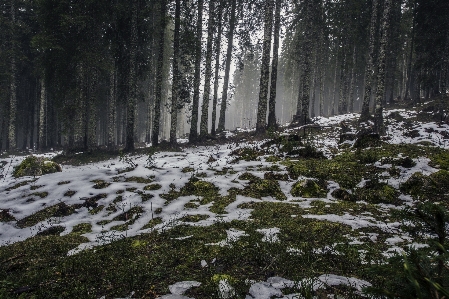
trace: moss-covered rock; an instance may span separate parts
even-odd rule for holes
[[[341,188],[334,190],[331,194],[333,197],[339,200],[348,201],[355,201],[355,197],[350,193],[347,190],[343,189],[339,189]]]
[[[401,200],[399,198],[399,192],[394,188],[388,184],[379,182],[375,180],[371,180],[366,182],[365,186],[361,188],[356,188],[354,193],[357,200],[362,200],[374,204],[384,203],[387,204],[394,204],[396,205],[401,204]]]
[[[322,198],[326,197],[327,193],[327,190],[325,184],[311,179],[305,179],[297,182],[293,185],[291,190],[290,192],[293,196],[297,197],[312,198]]]
[[[24,159],[19,165],[14,168],[13,175],[15,178],[26,176],[39,176],[51,173],[60,172],[62,171],[60,165],[54,162],[44,158],[31,155]]]

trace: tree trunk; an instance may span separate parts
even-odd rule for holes
[[[356,50],[357,50],[356,46],[354,44],[352,58],[353,58],[352,63],[351,75],[349,91],[349,112],[352,113],[354,112],[354,99],[355,81],[356,77],[355,73],[357,58],[356,60],[357,54]]]
[[[192,108],[191,126],[190,130],[189,141],[190,142],[196,141],[198,134],[198,117],[200,89],[201,75],[201,49],[202,27],[203,1],[204,0],[198,0],[198,12],[196,28],[195,62],[194,81],[194,88]]]
[[[137,24],[138,4],[138,0],[133,0],[132,5],[131,28],[131,32],[129,66],[128,91],[127,108],[126,133],[125,151],[133,151],[134,147],[135,117],[135,113],[137,102],[137,85],[137,53],[138,31]]]
[[[227,98],[228,88],[229,82],[230,68],[232,57],[233,38],[234,34],[235,23],[236,15],[235,17],[236,9],[236,0],[232,0],[231,6],[230,19],[228,37],[228,41],[226,59],[226,63],[225,70],[223,87],[221,103],[219,120],[217,132],[221,132],[225,130],[225,117],[227,105]]]
[[[153,123],[152,142],[152,146],[157,146],[159,142],[160,121],[161,115],[161,111],[163,76],[164,47],[165,39],[166,13],[166,0],[160,0],[160,32],[158,49],[159,53],[158,57],[156,75],[156,83],[154,113]]]
[[[318,56],[317,49],[315,49],[314,54],[313,73],[312,93],[311,104],[311,118],[315,118],[316,114],[315,116],[316,95],[316,89],[318,80],[317,76],[318,70]]]
[[[378,62],[378,72],[376,97],[374,121],[374,131],[380,134],[384,134],[385,130],[383,122],[383,101],[385,94],[385,75],[386,55],[386,51],[388,44],[388,38],[390,27],[390,18],[391,6],[392,0],[385,0],[384,10],[382,19],[381,30],[381,37],[380,50]]]
[[[221,46],[222,26],[222,7],[223,5],[220,0],[219,4],[217,17],[218,25],[218,30],[215,42],[215,59],[214,90],[213,103],[212,112],[212,116],[211,133],[214,137],[216,134],[216,113],[218,98],[219,77],[220,57]]]
[[[88,114],[88,131],[87,146],[90,151],[96,148],[98,143],[97,140],[97,122],[96,99],[96,94],[98,82],[98,74],[96,69],[91,69],[90,73],[91,79],[90,77],[89,91]]]
[[[330,108],[330,115],[334,116],[335,114],[335,104],[337,87],[337,83],[338,65],[338,53],[336,53],[335,60],[336,58],[335,65],[335,70],[333,82],[333,89],[332,100]]]
[[[260,82],[260,87],[258,105],[256,128],[256,132],[259,134],[264,134],[266,129],[267,101],[268,91],[269,85],[269,73],[271,42],[272,31],[273,15],[273,0],[266,0],[265,3],[264,30],[263,47],[262,60]]]
[[[365,75],[365,89],[364,96],[361,113],[359,121],[364,122],[370,118],[370,113],[369,109],[371,97],[374,71],[374,67],[375,43],[376,32],[377,14],[378,9],[377,0],[373,0],[372,8],[372,12],[370,26],[369,52],[368,61],[366,66]]]
[[[270,93],[269,104],[268,127],[269,129],[273,129],[277,127],[276,118],[276,113],[275,109],[276,103],[277,79],[279,48],[280,24],[280,15],[282,3],[282,0],[276,0],[275,6],[274,25],[273,55],[271,71],[271,80]]]
[[[215,12],[215,0],[209,0],[209,13],[208,34],[206,50],[206,63],[205,75],[204,88],[202,108],[202,112],[200,130],[200,135],[203,137],[208,134],[208,124],[209,106],[211,86],[212,66],[212,56],[213,48],[212,50],[213,42],[213,36],[215,24],[214,25]]]
[[[40,152],[41,151],[47,148],[47,124],[46,120],[47,114],[46,116],[47,106],[47,96],[46,89],[45,78],[41,78],[40,81],[40,103],[39,116],[38,135],[38,139],[37,137],[38,143],[37,148]]]
[[[177,133],[178,115],[178,107],[179,85],[181,75],[179,69],[180,44],[180,40],[181,4],[181,0],[176,0],[175,7],[175,17],[173,49],[173,70],[172,91],[171,112],[170,135],[170,143],[174,145],[177,143],[177,138],[176,131]]]
[[[414,50],[415,34],[416,20],[415,16],[416,8],[416,2],[417,1],[413,0],[413,14],[412,29],[410,41],[410,49],[408,61],[407,72],[407,77],[405,90],[404,94],[404,98],[405,100],[411,98],[411,91],[412,87],[411,87],[413,79],[412,69],[413,55]]]
[[[116,71],[115,58],[114,60],[112,68],[109,75],[109,86],[108,117],[107,124],[108,122],[107,131],[107,144],[108,148],[112,150],[116,144],[115,134],[116,128],[116,121],[117,115],[116,111],[117,91],[117,80]]]
[[[10,85],[9,104],[10,104],[9,111],[9,118],[8,141],[8,149],[13,150],[17,148],[16,128],[17,108],[17,97],[16,68],[15,43],[14,41],[11,41],[12,46],[11,47],[11,52],[10,70],[11,72]],[[11,23],[14,28],[16,20],[15,9],[15,0],[10,0],[11,8]],[[14,31],[13,33],[13,40],[14,38]]]

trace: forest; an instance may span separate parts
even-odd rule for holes
[[[444,299],[449,297],[449,0],[5,0],[0,2],[0,298],[183,299],[338,299]]]
[[[382,108],[397,101],[415,101],[445,93],[448,82],[449,38],[449,4],[443,0],[362,0],[315,0],[293,1],[286,0],[178,1],[109,1],[1,0],[0,35],[0,147],[5,150],[64,148],[70,150],[129,149],[166,140],[175,145],[177,138],[188,138],[191,142],[207,138],[225,130],[257,128],[259,134],[290,122],[307,123],[316,116],[328,116],[360,111],[364,120],[376,115],[380,126]]]

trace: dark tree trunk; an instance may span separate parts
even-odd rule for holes
[[[263,47],[262,60],[260,82],[260,87],[257,113],[256,132],[259,134],[264,134],[266,129],[267,101],[268,92],[269,86],[269,71],[270,61],[271,39],[272,34],[273,12],[273,0],[266,0],[265,3],[264,30]]]
[[[218,30],[215,42],[215,65],[214,84],[213,106],[212,108],[211,133],[214,137],[216,134],[216,113],[218,98],[219,77],[220,59],[221,44],[222,28],[222,4],[220,0],[218,7],[217,19],[218,23]]]
[[[10,72],[10,79],[9,108],[9,118],[8,141],[8,149],[12,150],[16,150],[17,146],[16,130],[17,108],[17,92],[16,71],[17,73],[15,50],[15,43],[16,42],[12,41],[11,51]],[[11,9],[11,22],[13,27],[15,27],[16,18],[15,5],[15,0],[10,0]],[[13,33],[13,40],[14,38],[14,31]]]
[[[175,24],[174,31],[173,54],[173,71],[172,90],[171,113],[170,138],[170,143],[174,145],[177,144],[177,139],[176,132],[177,134],[178,112],[178,106],[179,86],[181,75],[179,69],[180,42],[180,33],[181,11],[181,0],[176,0],[175,7]]]
[[[363,101],[361,114],[359,122],[364,122],[370,118],[370,113],[369,109],[371,98],[373,80],[374,72],[375,72],[374,67],[375,44],[376,36],[376,28],[378,8],[377,0],[373,0],[370,27],[369,51],[368,60],[366,67],[365,74],[365,88],[364,97]]]
[[[274,23],[273,50],[273,55],[271,71],[271,79],[270,94],[269,103],[268,126],[269,129],[273,129],[277,127],[276,118],[276,113],[275,109],[276,103],[277,80],[279,43],[280,29],[280,13],[282,4],[282,0],[276,0],[275,7]]]
[[[200,89],[201,75],[201,49],[202,27],[203,1],[204,0],[198,0],[198,12],[196,28],[196,34],[195,57],[194,87],[192,110],[191,125],[189,139],[190,142],[196,141],[198,137],[198,117]]]
[[[166,0],[159,0],[160,10],[160,30],[159,43],[158,47],[159,55],[157,63],[156,79],[155,102],[152,138],[152,146],[158,146],[159,140],[160,123],[161,113],[162,92],[163,78],[163,72],[164,50],[165,37],[166,15]]]
[[[220,114],[219,121],[217,131],[221,132],[225,130],[225,117],[227,105],[227,97],[229,81],[231,60],[232,60],[232,53],[234,30],[235,26],[236,12],[236,0],[231,0],[231,8],[229,25],[228,40],[225,70],[223,88],[221,101]]]
[[[388,33],[390,29],[390,18],[391,6],[392,0],[385,0],[384,10],[382,19],[381,30],[381,40],[379,57],[378,62],[378,72],[376,98],[375,106],[374,125],[374,129],[376,133],[383,134],[385,133],[385,130],[383,120],[383,101],[385,93],[385,75],[386,55],[387,55],[386,51],[388,44]]]
[[[201,121],[200,128],[200,135],[203,137],[208,134],[208,124],[209,106],[211,86],[212,68],[213,36],[215,24],[214,22],[215,14],[215,0],[209,0],[209,12],[208,35],[206,48],[205,77],[203,98],[202,111]]]

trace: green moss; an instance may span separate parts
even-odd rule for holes
[[[47,197],[49,193],[47,192],[36,192],[31,194],[31,195],[40,196],[38,197],[43,198]]]
[[[382,203],[389,204],[393,204],[397,205],[402,203],[399,197],[399,192],[394,188],[390,185],[373,180],[366,183],[365,187],[361,188],[356,188],[354,194],[357,200],[361,200],[365,201],[369,203],[377,204]]]
[[[146,186],[145,185],[144,190],[148,191],[152,191],[161,189],[163,187],[159,184],[151,184]]]
[[[104,205],[100,205],[98,206],[93,208],[89,210],[89,212],[91,215],[95,215],[99,213],[103,210],[105,206]]]
[[[207,215],[202,215],[198,214],[196,215],[187,215],[181,218],[180,220],[184,222],[198,222],[202,220],[208,219],[211,216]]]
[[[45,186],[41,185],[34,185],[30,187],[30,190],[36,190]]]
[[[68,184],[71,182],[69,181],[61,181],[57,183],[59,184],[57,185],[61,185]]]
[[[15,218],[15,217],[10,214],[9,210],[0,210],[0,222],[8,222],[17,220]]]
[[[71,234],[80,235],[84,234],[89,233],[92,231],[92,225],[89,223],[82,223],[75,225],[72,230]]]
[[[187,203],[184,206],[184,208],[189,209],[195,209],[199,207],[200,206],[197,202],[193,202],[191,201]]]
[[[151,199],[152,198],[154,198],[154,195],[150,194],[147,194],[143,193],[141,194],[140,195],[143,203],[144,202],[145,202]]]
[[[324,183],[319,184],[317,181],[309,179],[305,179],[297,182],[292,186],[292,188],[290,192],[293,196],[299,197],[310,198],[321,198],[326,197],[327,193],[327,189],[325,189],[324,184]]]
[[[33,156],[29,156],[23,160],[19,165],[14,168],[13,175],[15,178],[26,176],[39,176],[51,173],[60,172],[62,171],[61,167],[56,163],[47,159],[39,157]]]
[[[33,181],[24,181],[19,183],[18,183],[11,187],[7,188],[6,187],[6,191],[10,191],[21,187],[27,185],[29,183],[35,182]]]
[[[44,230],[40,231],[35,235],[39,236],[59,236],[63,231],[64,233],[65,227],[61,226],[52,226]]]
[[[106,188],[112,184],[110,183],[109,183],[103,180],[94,180],[90,182],[94,182],[96,184],[92,187],[95,189],[102,189]]]
[[[287,198],[280,188],[278,181],[272,180],[261,179],[257,178],[259,179],[251,180],[249,183],[244,189],[240,191],[242,195],[259,199],[263,197],[271,196],[279,200],[286,200]]]
[[[251,173],[247,172],[244,173],[237,178],[240,180],[254,180],[261,179]]]
[[[64,195],[64,196],[68,197],[72,197],[77,191],[71,190],[69,190],[65,192]]]
[[[162,218],[158,217],[151,219],[147,224],[142,227],[142,229],[145,229],[152,228],[157,225],[163,223]]]
[[[447,150],[446,150],[431,156],[431,161],[430,165],[434,166],[438,166],[441,169],[445,170],[449,170],[449,151]]]
[[[232,162],[236,162],[240,160],[251,161],[255,161],[259,160],[259,157],[264,154],[263,153],[256,149],[248,147],[244,147],[233,151],[230,155],[235,156],[237,157]]]
[[[77,206],[69,206],[64,203],[59,203],[59,204],[45,208],[31,215],[17,221],[17,226],[21,228],[31,227],[36,224],[52,217],[62,217],[70,215],[74,213]]]
[[[181,172],[186,173],[190,172],[194,172],[195,170],[194,168],[190,167],[186,167],[182,169]]]
[[[136,207],[133,207],[127,211],[113,218],[114,221],[130,221],[130,222],[134,223],[135,219],[136,221],[144,211],[142,207],[138,206],[134,206]]]
[[[273,163],[277,162],[281,160],[282,159],[276,156],[268,156],[265,160],[266,162],[270,162]]]
[[[125,182],[134,182],[144,184],[148,184],[153,182],[154,181],[150,178],[146,178],[133,176],[131,177],[127,177],[125,180]]]

